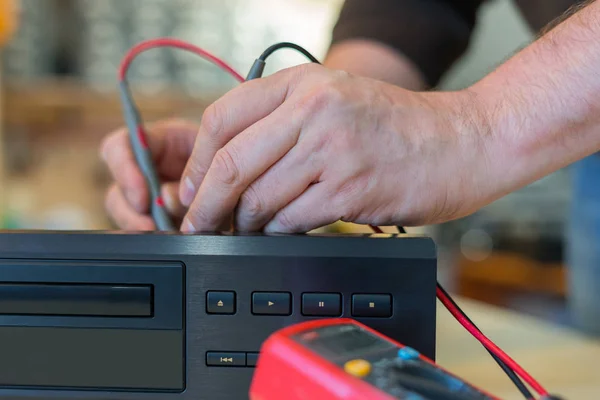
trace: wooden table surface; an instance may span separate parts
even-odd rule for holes
[[[485,334],[524,368],[549,391],[567,400],[600,399],[600,338],[596,339],[584,336],[572,330],[510,311],[458,298],[456,300],[464,311]],[[495,362],[483,348],[438,302],[437,362],[449,371],[503,399],[523,399]]]

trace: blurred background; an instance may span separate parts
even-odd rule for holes
[[[0,213],[3,228],[68,229],[98,230],[112,227],[103,210],[104,194],[109,178],[98,157],[98,145],[103,136],[123,124],[116,88],[116,72],[121,59],[127,49],[141,40],[168,35],[191,41],[226,59],[244,75],[255,58],[269,45],[282,40],[297,42],[322,59],[326,51],[342,0],[21,0],[18,29],[2,50],[1,93],[2,111],[0,181]],[[562,239],[569,202],[570,182],[567,172],[560,172],[503,199],[469,218],[449,224],[410,230],[423,231],[435,237],[440,249],[440,278],[450,289],[467,297],[521,311],[563,324],[569,324],[565,303],[565,274]],[[146,122],[167,117],[183,117],[199,121],[205,106],[235,85],[231,78],[195,56],[171,50],[153,50],[136,60],[130,75],[133,90]],[[479,25],[468,53],[443,80],[442,88],[454,89],[466,87],[534,38],[510,0],[493,0],[481,8]],[[267,73],[303,62],[302,57],[290,51],[277,53],[269,64]],[[361,227],[337,224],[326,229],[334,231],[362,231]]]

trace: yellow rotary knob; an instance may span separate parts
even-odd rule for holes
[[[371,365],[368,361],[360,359],[357,359],[346,362],[344,366],[345,371],[353,376],[361,378],[367,376],[371,371]]]

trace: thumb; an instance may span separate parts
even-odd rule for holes
[[[169,181],[178,181],[189,157],[193,149],[193,145],[197,132],[197,126],[189,122],[167,120],[148,125],[146,130],[148,143],[160,178]],[[145,179],[138,165],[130,143],[129,135],[127,129],[121,129],[107,136],[103,141],[101,147],[101,154],[115,182],[122,192],[126,194],[127,201],[140,213],[147,212],[149,205],[149,194]]]

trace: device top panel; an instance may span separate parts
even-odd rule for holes
[[[141,256],[158,254],[183,256],[188,255],[269,256],[324,257],[339,257],[404,258],[417,258],[436,259],[436,248],[434,242],[428,237],[413,235],[376,234],[372,235],[276,235],[246,234],[194,234],[160,233],[103,232],[93,231],[85,232],[17,231],[0,231],[0,253],[1,257],[22,256],[24,252],[31,256],[52,256],[58,252],[64,256],[66,252],[75,256],[101,253],[106,256],[128,254],[134,253]]]

